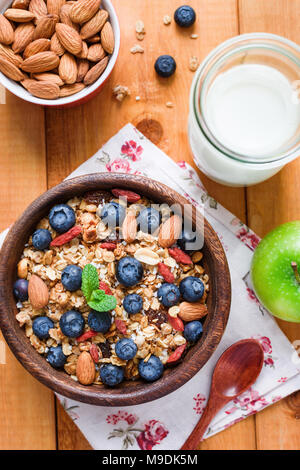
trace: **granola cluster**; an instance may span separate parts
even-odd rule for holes
[[[85,194],[82,198],[75,197],[66,203],[74,210],[76,217],[75,226],[81,228],[80,234],[64,244],[57,246],[50,245],[46,250],[35,249],[31,236],[24,248],[23,254],[18,266],[18,278],[29,281],[33,275],[41,279],[47,287],[49,294],[48,304],[40,308],[32,305],[30,294],[28,300],[17,302],[18,313],[16,317],[36,351],[46,357],[50,348],[60,345],[66,358],[63,368],[74,380],[78,380],[77,365],[80,355],[84,352],[90,353],[95,365],[93,383],[101,384],[100,369],[103,364],[110,364],[123,367],[125,379],[136,379],[140,376],[138,367],[140,359],[147,362],[152,355],[157,356],[164,365],[174,362],[169,358],[181,347],[180,351],[185,353],[188,345],[182,328],[178,328],[178,320],[183,325],[180,316],[182,302],[169,308],[163,305],[158,297],[158,290],[166,280],[164,276],[165,269],[172,275],[176,285],[189,276],[199,277],[204,284],[204,293],[200,301],[191,307],[202,308],[201,317],[205,315],[207,294],[209,289],[208,276],[201,265],[202,254],[199,250],[191,254],[191,264],[182,263],[170,254],[176,251],[159,245],[159,232],[152,234],[142,232],[138,226],[134,241],[128,242],[122,238],[122,228],[118,228],[114,232],[105,224],[101,217],[101,210],[106,203],[115,202],[123,206],[127,213],[138,215],[142,207],[150,207],[151,201],[143,197],[131,204],[124,198],[115,198],[111,192],[96,191]],[[69,264],[83,268],[90,263],[97,269],[100,285],[104,282],[110,292],[116,299],[116,307],[111,312],[111,326],[106,333],[93,332],[88,324],[88,316],[91,310],[81,289],[71,292],[66,289],[61,281],[61,273]],[[144,270],[142,280],[132,287],[125,287],[116,278],[117,263],[126,256],[135,257],[141,261]],[[59,321],[64,313],[73,309],[81,314],[85,321],[84,332],[77,338],[65,336],[61,330]],[[137,347],[137,352],[134,358],[127,360],[122,359],[115,353],[115,345],[121,338],[131,338]],[[48,338],[40,339],[33,332],[33,319],[46,315],[53,323],[53,328],[50,328]],[[143,298],[142,310],[136,314],[128,314],[123,305],[124,297],[130,294],[137,294]],[[59,236],[50,224],[49,217],[44,217],[36,228],[50,231],[53,241]],[[161,212],[161,226],[171,217],[169,211],[164,208]]]

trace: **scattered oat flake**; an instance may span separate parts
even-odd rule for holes
[[[171,108],[175,107],[174,106],[173,102],[169,102],[171,101],[167,102],[166,103],[166,107]]]
[[[197,57],[193,56],[190,57],[189,65],[189,69],[194,72],[195,71],[196,71],[199,65],[199,61]]]
[[[140,101],[141,97],[140,99],[140,96],[136,96],[135,100],[136,98],[136,101]]]
[[[192,39],[197,39],[198,38],[198,34],[191,34],[190,37]]]
[[[138,20],[136,23],[136,32],[139,33],[145,33],[145,31],[144,24],[142,20]]]
[[[172,19],[171,18],[169,15],[165,15],[163,19],[164,24],[167,25],[171,24]]]
[[[119,85],[117,85],[113,90],[113,94],[118,101],[122,102],[126,96],[129,96],[130,94],[129,88],[125,86]]]
[[[141,48],[141,46],[137,44],[133,46],[130,50],[131,53],[133,54],[140,53],[144,53],[144,50],[142,46]]]

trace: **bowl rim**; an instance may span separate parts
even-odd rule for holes
[[[0,71],[0,83],[13,94],[22,99],[28,102],[43,106],[56,107],[72,104],[82,101],[93,93],[107,81],[115,65],[119,53],[120,45],[120,28],[118,18],[115,9],[110,0],[102,0],[101,4],[109,13],[109,17],[115,36],[115,47],[113,52],[110,57],[108,64],[103,74],[92,84],[71,96],[55,99],[57,100],[49,100],[36,97],[31,94],[17,82],[7,77]],[[3,8],[1,7],[0,11],[2,12]]]
[[[228,263],[221,243],[216,233],[204,217],[205,237],[205,242],[213,255],[212,259],[215,264],[214,283],[216,290],[216,301],[213,307],[213,314],[199,344],[194,346],[187,352],[188,361],[184,361],[171,370],[156,382],[137,384],[136,387],[104,388],[96,385],[85,386],[73,381],[65,371],[57,371],[50,366],[45,359],[34,350],[24,332],[20,327],[15,317],[16,309],[16,303],[13,297],[12,284],[17,263],[10,262],[11,254],[16,252],[16,240],[27,232],[26,225],[34,216],[36,220],[31,222],[30,231],[48,211],[51,205],[91,190],[117,187],[131,189],[146,195],[149,188],[157,192],[163,201],[166,195],[178,203],[191,205],[185,198],[172,189],[161,183],[140,175],[131,175],[119,173],[95,173],[66,180],[45,192],[31,203],[10,229],[5,239],[0,255],[0,325],[3,334],[11,350],[24,367],[37,379],[52,390],[66,397],[86,403],[103,406],[129,406],[148,402],[162,397],[176,390],[187,382],[201,369],[211,356],[217,347],[225,330],[229,315],[231,300],[231,283]],[[10,282],[10,270],[12,274]]]

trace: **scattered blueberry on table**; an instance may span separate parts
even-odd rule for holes
[[[160,359],[156,356],[155,355],[151,355],[148,361],[141,360],[139,363],[138,368],[141,377],[145,380],[149,382],[152,382],[159,379],[161,376],[163,372],[164,368],[163,364]]]
[[[106,333],[109,329],[111,325],[111,316],[109,312],[103,312],[91,311],[88,316],[88,324],[92,330],[98,332],[102,333]]]
[[[193,8],[187,5],[183,5],[176,9],[174,16],[175,21],[180,27],[184,27],[186,28],[192,26],[195,22],[196,18],[196,14]]]
[[[142,308],[143,304],[143,301],[142,297],[138,294],[129,294],[124,298],[123,302],[123,306],[127,313],[132,314],[136,314],[140,312]]]
[[[205,288],[203,282],[198,277],[192,276],[188,276],[180,282],[179,288],[182,296],[187,302],[196,302],[200,300],[203,296]]]
[[[24,279],[17,279],[19,280],[15,281],[13,288],[13,292],[16,299],[22,302],[28,300],[28,281]]]
[[[137,352],[137,347],[133,340],[130,338],[123,338],[118,341],[117,342],[115,348],[116,355],[121,359],[125,360],[129,360],[134,358]]]
[[[38,250],[44,250],[48,249],[50,244],[52,240],[52,237],[50,231],[46,229],[39,229],[34,232],[34,233],[32,237],[32,242],[34,247]]]
[[[110,364],[106,364],[100,367],[100,377],[103,383],[107,385],[112,387],[117,385],[121,383],[122,382],[124,378],[124,374],[123,369],[122,367]]]
[[[186,340],[192,343],[194,343],[199,339],[201,335],[203,330],[202,324],[199,320],[195,320],[191,322],[190,322],[185,325],[184,332],[184,336]]]
[[[71,338],[75,338],[81,335],[83,332],[85,324],[85,321],[81,313],[75,310],[70,310],[66,312],[61,316],[59,323],[62,333],[66,336]]]
[[[169,55],[163,55],[159,57],[158,58],[155,63],[155,69],[158,75],[165,78],[172,76],[175,72],[176,68],[176,63],[173,57]]]
[[[53,346],[49,348],[49,350],[47,354],[47,360],[52,367],[56,369],[62,369],[66,362],[67,358],[64,354],[60,345],[54,347]]]
[[[57,233],[61,234],[67,232],[70,228],[74,226],[76,218],[74,210],[70,206],[66,204],[61,204],[54,206],[51,210],[49,214],[49,222],[51,226]]]
[[[119,261],[117,265],[117,269],[116,274],[117,280],[122,284],[127,287],[131,287],[135,285],[142,280],[144,270],[141,262],[134,258],[129,256],[126,256]]]
[[[82,270],[79,266],[73,265],[67,265],[62,272],[61,277],[61,281],[66,290],[73,292],[81,288],[82,276]]]
[[[49,330],[53,328],[54,328],[54,324],[52,320],[49,318],[45,316],[34,318],[32,326],[33,332],[39,339],[48,339],[49,337]]]
[[[163,283],[159,289],[158,290],[158,298],[161,303],[166,307],[171,307],[177,304],[180,298],[180,291],[178,287],[174,284],[168,283]]]

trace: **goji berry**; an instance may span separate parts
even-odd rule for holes
[[[115,197],[126,198],[128,202],[133,203],[139,201],[141,198],[142,197],[138,194],[134,192],[126,190],[120,189],[113,189],[111,192]]]
[[[173,283],[175,280],[175,278],[169,267],[163,263],[158,263],[158,270],[161,275],[167,283]]]
[[[189,255],[188,255],[181,250],[180,248],[176,247],[172,248],[169,248],[168,250],[171,257],[172,257],[179,263],[188,265],[193,264],[192,260]]]
[[[178,361],[182,355],[186,347],[186,344],[185,344],[176,348],[176,349],[169,357],[167,361],[167,363],[172,363]]]
[[[126,333],[127,335],[127,330],[126,325],[124,321],[118,318],[116,318],[115,321],[116,327],[121,333],[125,335]]]
[[[104,291],[106,295],[112,295],[112,292],[108,285],[103,281],[100,281],[99,284],[99,289]]]
[[[50,246],[60,246],[65,244],[69,242],[80,234],[82,230],[81,226],[75,226],[70,229],[70,230],[63,234],[55,238],[50,244]]]
[[[101,244],[100,243],[100,247],[103,249],[105,249],[111,251],[115,250],[116,246],[116,243],[112,242],[105,242]]]
[[[84,333],[80,336],[76,338],[77,342],[82,342],[86,341],[91,338],[97,335],[98,333],[96,331],[90,330]]]
[[[92,358],[95,363],[98,363],[99,359],[99,353],[96,345],[94,344],[92,344],[89,351]]]
[[[179,331],[184,331],[184,325],[182,319],[178,317],[172,317],[172,316],[168,314],[168,321],[174,330]]]

